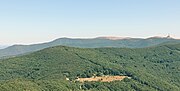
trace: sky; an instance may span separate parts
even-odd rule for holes
[[[180,0],[0,0],[0,45],[25,44],[29,44],[45,42],[53,40],[57,38],[63,37],[78,38],[90,38],[102,36],[112,36],[144,38],[155,36],[166,36],[169,34],[176,38],[180,38]]]

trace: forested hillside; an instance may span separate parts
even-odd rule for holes
[[[111,47],[124,48],[122,47],[131,48],[141,48],[145,47],[154,46],[163,43],[168,43],[166,42],[173,43],[180,43],[180,40],[167,37],[160,38],[158,37],[146,38],[148,39],[133,38],[121,39],[113,40],[101,37],[100,38],[84,39],[76,39],[64,38],[60,38],[50,42],[40,44],[26,45],[14,45],[4,49],[0,49],[0,58],[3,57],[12,56],[16,56],[20,54],[24,54],[26,53],[33,52],[44,49],[45,48],[61,45],[73,47],[88,48],[94,48],[107,47]]]
[[[62,46],[58,46],[45,49],[29,54],[17,57],[5,59],[1,59],[0,64],[0,90],[3,91],[24,91],[22,90],[31,91],[85,91],[83,90],[96,91],[140,91],[144,90],[149,91],[180,91],[180,44],[169,44],[167,45],[163,45],[145,48],[137,48],[133,49],[129,48],[77,48]],[[85,82],[83,83],[74,81],[77,77],[86,78],[92,77],[93,75],[99,76],[108,75],[115,76],[120,75],[129,77],[121,81],[105,82]],[[70,80],[66,80],[67,77]]]

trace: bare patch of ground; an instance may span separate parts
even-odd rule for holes
[[[103,77],[98,77],[84,78],[79,78],[75,80],[81,82],[90,81],[88,82],[95,81],[106,82],[110,82],[118,80],[120,81],[124,79],[125,78],[129,78],[126,76],[101,76]]]

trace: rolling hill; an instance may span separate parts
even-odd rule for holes
[[[13,56],[19,55],[21,54],[25,54],[30,52],[34,52],[46,48],[61,45],[73,47],[87,48],[91,48],[108,47],[116,47],[120,48],[124,47],[129,48],[140,48],[152,46],[157,45],[162,43],[171,42],[169,43],[176,42],[174,43],[179,42],[180,44],[180,40],[167,37],[161,37],[163,38],[158,37],[154,37],[145,39],[135,38],[125,38],[107,37],[97,37],[99,38],[87,39],[77,39],[63,38],[57,39],[53,41],[46,43],[39,44],[27,45],[14,45],[4,49],[0,49],[0,57]]]
[[[35,52],[17,57],[5,59],[1,59],[0,64],[0,90],[7,91],[43,91],[85,91],[83,90],[93,91],[140,91],[144,90],[149,91],[180,91],[180,44],[169,44],[167,45],[161,45],[152,47],[142,48],[82,48],[78,48],[62,46],[57,46],[48,48]],[[80,82],[76,82],[77,77],[86,78],[92,77],[93,75],[100,76],[107,75],[116,76],[120,75],[130,77],[121,81],[105,82],[86,82],[82,83]],[[68,78],[70,80],[65,80]]]

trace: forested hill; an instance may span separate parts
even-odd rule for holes
[[[142,48],[137,48],[133,49],[129,48],[77,48],[62,46],[58,46],[45,49],[27,55],[6,59],[0,60],[0,91],[22,91],[24,90],[33,91],[82,91],[86,90],[93,91],[134,91],[132,90],[140,91],[144,90],[149,91],[180,91],[180,44],[175,44],[171,45],[163,45],[154,47]],[[94,75],[99,76],[106,75],[110,75],[114,76],[121,75],[130,77],[121,81],[105,82],[86,82],[82,83],[78,82],[74,82],[77,77],[89,78]],[[70,79],[71,80],[66,80],[66,77]]]
[[[20,55],[18,54],[23,54],[31,52],[33,52],[44,49],[45,48],[61,45],[73,47],[88,48],[92,48],[109,47],[116,47],[120,48],[124,47],[129,48],[140,48],[152,46],[157,45],[162,43],[171,42],[169,43],[176,42],[174,43],[179,42],[180,44],[180,40],[167,37],[162,38],[156,37],[149,38],[145,39],[135,38],[115,39],[116,40],[103,37],[98,37],[100,38],[86,39],[77,39],[63,38],[57,39],[51,42],[39,44],[27,45],[14,45],[4,49],[0,49],[0,57],[13,56]]]

